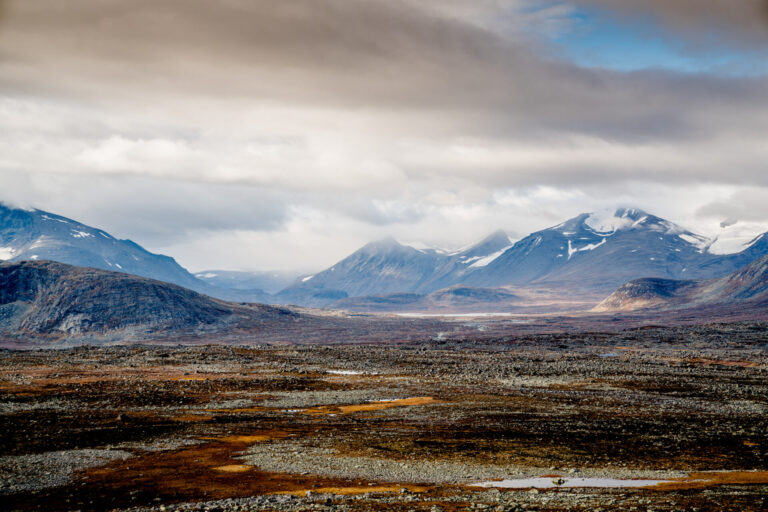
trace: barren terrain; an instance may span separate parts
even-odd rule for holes
[[[57,350],[0,352],[0,492],[4,510],[403,510],[442,511],[465,510],[709,510],[758,511],[768,506],[768,338],[765,324],[744,323],[698,327],[646,328],[599,334],[531,334],[479,341],[446,339],[381,346],[178,346],[86,347]]]

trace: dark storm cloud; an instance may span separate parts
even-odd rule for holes
[[[587,70],[545,58],[544,50],[523,36],[526,22],[522,13],[505,20],[514,30],[498,31],[492,17],[511,12],[520,2],[490,2],[485,24],[457,17],[437,2],[365,0],[222,1],[178,0],[143,2],[76,0],[18,0],[8,3],[8,21],[0,34],[4,89],[25,92],[42,89],[100,98],[138,97],[151,104],[169,96],[190,99],[203,96],[245,101],[275,101],[312,107],[422,112],[449,130],[467,135],[537,137],[548,132],[580,132],[624,140],[708,135],[735,122],[732,112],[744,114],[739,123],[766,129],[766,118],[753,115],[753,104],[768,100],[766,80],[725,80],[660,73],[624,74],[598,70]]]

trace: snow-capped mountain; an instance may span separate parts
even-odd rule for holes
[[[408,293],[426,294],[456,285],[491,288],[510,285],[544,287],[579,296],[597,296],[611,291],[630,280],[645,277],[672,279],[708,279],[723,276],[768,253],[768,234],[758,237],[742,251],[734,254],[714,254],[708,250],[713,241],[666,220],[637,209],[620,208],[614,211],[582,214],[556,226],[533,233],[514,243],[505,232],[497,232],[474,246],[455,253],[418,249],[403,245],[391,239],[369,244],[327,270],[309,277],[278,294],[280,300],[316,305],[327,304],[346,297]]]
[[[711,240],[691,232],[673,223],[637,209],[622,209],[614,211],[579,215],[557,226],[534,233],[524,238],[480,271],[467,277],[469,283],[481,286],[508,284],[552,283],[560,285],[610,290],[637,276],[672,278],[708,278],[718,271],[707,265],[724,257],[710,254],[708,250]],[[732,266],[725,272],[734,270],[738,266]]]
[[[196,278],[169,256],[151,253],[132,241],[118,239],[103,230],[89,226],[68,218],[44,211],[13,208],[0,204],[0,260],[19,261],[51,260],[72,265],[127,273],[172,283],[187,288],[221,298],[233,300],[255,300],[264,298],[265,294],[248,293],[222,289],[210,285]]]
[[[151,253],[130,240],[119,240],[104,231],[55,214],[38,210],[11,209],[0,204],[0,258],[11,261],[34,260],[52,260],[79,266],[91,267],[134,274],[190,287],[201,283],[183,268],[171,257]]]

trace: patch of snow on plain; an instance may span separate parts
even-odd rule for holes
[[[120,264],[116,263],[115,262],[115,266],[120,269],[122,270],[123,268]]]
[[[466,263],[476,259],[476,261],[470,265],[470,268],[475,268],[484,267],[491,263],[499,257],[505,252],[512,247],[512,245],[505,247],[498,251],[487,256],[483,257],[476,257],[468,259]]]
[[[357,371],[347,370],[328,370],[325,372],[329,374],[340,375],[360,375],[364,372]]]
[[[15,254],[15,250],[13,248],[5,247],[0,247],[0,260],[10,260],[13,256]]]

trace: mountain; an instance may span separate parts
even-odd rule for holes
[[[16,209],[0,204],[0,260],[17,261],[51,260],[74,265],[128,273],[171,283],[224,299],[247,301],[265,301],[269,295],[259,290],[242,291],[220,288],[199,280],[170,257],[149,252],[131,240],[120,240],[104,231],[55,214],[39,210]]]
[[[476,289],[510,286],[555,291],[575,299],[596,301],[627,281],[643,277],[666,279],[707,279],[725,275],[768,253],[768,234],[758,237],[736,254],[714,254],[708,250],[714,240],[707,239],[669,221],[637,209],[621,208],[613,211],[582,214],[556,226],[533,233],[513,243],[505,232],[497,232],[472,247],[452,253],[414,248],[389,239],[369,244],[325,271],[308,277],[276,295],[276,300],[309,305],[359,306],[368,302],[374,310],[380,310],[393,294],[393,307],[402,307],[400,294],[425,295],[460,285]],[[371,297],[360,302],[346,298]]]
[[[707,250],[710,240],[695,234],[673,223],[637,209],[621,209],[611,212],[582,214],[557,226],[531,234],[521,240],[481,270],[466,277],[466,283],[478,286],[505,285],[527,285],[552,286],[568,290],[610,291],[628,280],[641,277],[682,278],[705,278],[737,269],[739,262],[728,262],[726,257],[709,254]]]
[[[0,347],[30,347],[55,345],[153,342],[166,343],[335,343],[367,341],[373,343],[396,340],[427,339],[450,327],[436,320],[426,319],[405,320],[386,317],[372,318],[366,315],[347,315],[337,312],[321,312],[263,305],[226,302],[168,283],[124,273],[75,266],[49,261],[0,262]]]
[[[633,311],[645,309],[666,310],[699,307],[747,305],[768,308],[768,256],[764,256],[747,265],[741,269],[721,278],[702,281],[684,281],[661,279],[642,279],[631,281],[623,285],[598,305],[594,310],[599,312],[618,311]]]
[[[447,260],[445,255],[432,250],[421,250],[400,244],[393,237],[368,244],[333,266],[317,274],[305,277],[295,284],[276,295],[276,299],[308,305],[322,305],[351,296],[360,296],[395,293],[412,292],[416,291],[420,283],[430,279]]]
[[[483,266],[486,258],[493,257],[511,245],[509,237],[502,232],[497,232],[475,245],[454,253],[433,249],[418,249],[389,238],[370,243],[326,270],[314,275],[306,277],[276,295],[276,300],[315,306],[328,304],[349,297],[410,293],[427,293],[454,284],[454,276],[470,268]]]
[[[261,320],[282,321],[299,315],[287,310],[267,306],[245,309],[168,283],[123,273],[73,266],[50,261],[25,261],[0,264],[0,332],[6,335],[71,335],[119,333],[124,336],[138,333],[187,331],[192,332],[226,328],[238,322],[240,317],[259,315]]]

